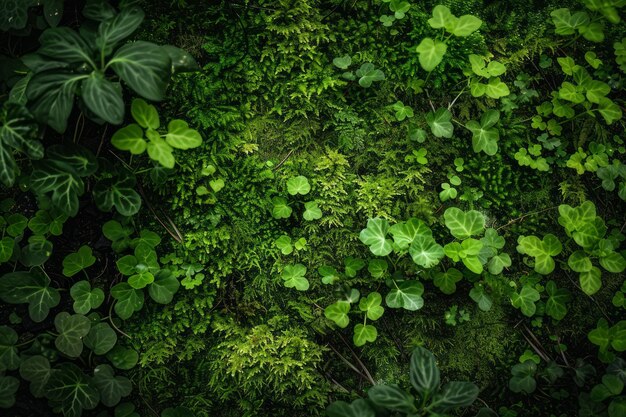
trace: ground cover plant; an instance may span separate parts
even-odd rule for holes
[[[0,413],[13,416],[117,417],[300,416],[361,417],[406,416],[626,416],[626,235],[626,118],[626,0],[521,1],[487,0],[208,0],[0,0]]]

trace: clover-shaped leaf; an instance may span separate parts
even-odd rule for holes
[[[440,108],[435,112],[431,112],[427,113],[426,118],[427,124],[429,125],[434,136],[437,137],[451,138],[453,133],[454,127],[451,121],[453,116],[447,108]]]
[[[397,121],[402,121],[407,118],[411,118],[415,115],[411,107],[407,106],[404,105],[401,101],[397,101],[392,107],[395,112],[395,116]]]
[[[344,271],[347,277],[353,278],[356,277],[357,272],[365,267],[365,262],[361,259],[350,257],[344,258],[344,263],[345,267]]]
[[[374,64],[368,63],[364,63],[356,72],[356,76],[359,77],[359,83],[362,87],[366,88],[370,87],[373,82],[380,81],[385,79],[384,73],[380,70],[375,68]]]
[[[432,13],[432,18],[428,19],[428,23],[432,28],[436,29],[440,28],[444,28],[451,32],[455,26],[458,19],[453,15],[447,6],[442,5],[438,5],[433,8]]]
[[[272,216],[276,219],[289,218],[292,212],[292,210],[288,203],[286,199],[282,197],[273,197],[272,200],[273,207],[272,210]]]
[[[472,120],[466,124],[466,128],[470,130],[473,136],[472,138],[473,150],[477,153],[483,151],[488,155],[496,155],[498,147],[497,143],[499,139],[499,134],[498,129],[494,126],[499,119],[500,115],[499,111],[495,110],[489,110],[481,116],[480,123]]]
[[[472,33],[479,29],[482,24],[482,20],[474,16],[470,15],[462,15],[455,23],[454,28],[451,32],[456,36],[463,37],[468,36]]]
[[[147,149],[147,143],[144,137],[144,132],[138,124],[131,124],[116,131],[111,138],[111,144],[116,148],[122,150],[129,151],[134,155],[142,154]]]
[[[306,291],[309,287],[309,282],[305,276],[307,269],[304,265],[298,263],[294,265],[286,265],[281,274],[281,278],[285,281],[284,283],[285,287],[290,288],[294,288],[300,291]]]
[[[333,59],[333,65],[341,69],[346,69],[351,65],[352,61],[350,55],[346,55],[342,57],[337,57]]]
[[[453,236],[459,239],[466,239],[474,235],[477,235],[483,232],[485,223],[485,218],[479,211],[471,210],[465,212],[455,207],[449,207],[444,213],[445,224]]]
[[[374,342],[378,335],[376,327],[372,326],[373,325],[359,323],[355,326],[354,330],[353,341],[355,346],[359,347],[364,345],[368,342]]]
[[[325,308],[324,313],[325,317],[334,322],[338,327],[343,328],[347,327],[349,323],[349,319],[348,314],[350,310],[350,303],[346,301],[341,300],[332,304]]]
[[[131,112],[132,116],[135,120],[141,127],[146,129],[148,128],[156,130],[160,127],[160,122],[158,113],[156,109],[153,105],[149,104],[143,99],[135,98],[131,104]]]
[[[16,346],[18,339],[18,335],[11,327],[5,326],[0,326],[0,372],[3,372],[7,370],[16,370],[20,365],[20,360]]]
[[[97,389],[91,385],[87,376],[83,374],[80,368],[72,363],[62,363],[50,376],[49,380],[46,386],[46,396],[59,405],[65,417],[81,417],[83,410],[93,410],[98,404],[100,399],[100,395]]]
[[[549,296],[545,308],[547,314],[556,320],[560,320],[564,318],[567,312],[567,303],[570,299],[570,292],[562,288],[557,288],[555,281],[549,281],[546,285],[546,291]]]
[[[293,247],[291,243],[291,239],[289,236],[283,235],[274,241],[275,246],[280,250],[283,255],[288,255],[292,253],[293,251]]]
[[[488,264],[488,268],[489,272],[493,275],[498,275],[502,272],[504,268],[508,268],[512,265],[512,261],[509,254],[505,253],[501,253],[494,256],[489,260]]]
[[[117,343],[117,334],[108,323],[101,322],[92,326],[88,334],[83,340],[84,344],[97,355],[103,355],[110,351]]]
[[[492,298],[488,295],[483,286],[479,284],[475,284],[475,286],[471,289],[469,294],[471,299],[476,302],[479,308],[483,311],[488,311],[491,309],[493,302]]]
[[[552,257],[558,255],[562,250],[562,246],[557,237],[551,234],[547,234],[542,240],[534,236],[521,236],[518,239],[518,244],[517,249],[519,253],[526,254],[535,258],[535,271],[543,275],[547,275],[553,271],[555,267],[555,263]]]
[[[140,311],[144,303],[144,296],[143,291],[132,288],[127,282],[122,282],[112,287],[110,293],[113,298],[117,300],[115,304],[114,309],[118,316],[124,320],[130,318],[134,312]]]
[[[458,269],[454,268],[448,268],[445,272],[440,271],[435,273],[433,283],[440,289],[442,293],[450,295],[456,291],[456,283],[462,280],[463,275]]]
[[[423,284],[418,281],[404,281],[398,284],[394,282],[394,288],[389,292],[385,298],[385,301],[388,307],[393,308],[403,308],[410,311],[415,311],[423,307],[424,303],[422,296],[424,289]]]
[[[54,322],[58,335],[55,341],[55,345],[59,351],[70,357],[78,357],[82,353],[83,347],[83,339],[89,332],[91,327],[91,323],[89,319],[83,315],[78,314],[72,315],[66,312],[60,312],[55,318]]]
[[[108,407],[112,407],[118,404],[122,397],[128,396],[132,390],[132,384],[128,378],[121,376],[115,376],[112,366],[103,364],[97,366],[94,370],[93,384],[99,389],[102,404]]]
[[[308,194],[311,188],[307,178],[301,175],[289,179],[287,182],[287,190],[290,195],[295,195],[299,194],[304,195]]]
[[[442,61],[447,49],[447,44],[439,40],[427,37],[423,39],[417,47],[416,51],[419,55],[419,62],[423,69],[428,72],[433,71],[438,64]]]
[[[322,216],[322,212],[318,205],[319,204],[315,201],[305,202],[305,210],[303,214],[303,218],[308,221],[316,220],[321,218]]]
[[[168,131],[165,137],[166,142],[173,148],[185,150],[198,147],[202,144],[202,138],[199,132],[196,130],[189,128],[187,121],[176,119],[169,122],[168,127]]]
[[[392,240],[387,238],[387,233],[389,229],[389,224],[387,220],[378,218],[368,220],[366,229],[363,229],[360,233],[359,238],[364,244],[368,245],[372,253],[377,256],[387,256],[393,249]]]
[[[177,278],[168,269],[164,269],[157,272],[153,281],[148,288],[148,292],[151,298],[156,302],[162,304],[167,304],[171,302],[175,293],[179,290],[180,284]]]
[[[79,272],[87,268],[95,263],[96,259],[92,254],[92,249],[88,246],[84,245],[79,248],[78,251],[70,254],[65,257],[63,261],[63,274],[68,277],[72,277]]]
[[[388,231],[392,236],[395,244],[400,250],[407,250],[417,236],[432,236],[432,232],[428,226],[421,220],[415,218],[411,218],[406,221],[397,223],[390,227]]]
[[[367,318],[371,320],[377,320],[384,314],[384,309],[381,305],[382,300],[382,296],[377,292],[371,292],[366,298],[362,298],[359,302],[359,309],[364,312],[366,312]]]
[[[368,263],[368,271],[372,277],[376,278],[380,278],[384,276],[388,269],[388,263],[383,259],[371,259]]]
[[[522,392],[529,394],[535,390],[536,386],[536,382],[534,377],[537,370],[537,365],[531,360],[526,360],[524,363],[518,364],[511,369],[512,377],[509,381],[509,389],[514,392],[518,393]]]
[[[534,315],[536,310],[535,302],[539,300],[540,298],[539,292],[536,289],[529,285],[524,285],[519,293],[516,292],[511,295],[511,301],[513,306],[520,309],[525,316],[530,317]]]
[[[104,293],[101,289],[97,288],[91,289],[91,284],[87,281],[83,280],[76,283],[70,288],[70,295],[74,301],[73,306],[74,312],[78,314],[87,314],[92,309],[96,309],[101,305],[105,298]]]
[[[135,350],[123,347],[118,344],[110,351],[106,355],[107,359],[118,369],[127,370],[132,369],[137,363],[139,358],[138,354]]]

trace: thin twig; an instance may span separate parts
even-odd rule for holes
[[[274,167],[273,171],[275,171],[279,169],[286,161],[291,155],[294,151],[294,149],[291,149],[288,153],[279,164],[275,167]]]

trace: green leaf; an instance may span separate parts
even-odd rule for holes
[[[318,203],[314,201],[310,201],[312,202],[306,202],[305,205],[305,211],[303,214],[303,218],[308,221],[316,220],[321,218],[322,216],[322,212],[320,208],[318,207]]]
[[[520,309],[525,316],[531,317],[535,314],[536,308],[535,302],[539,300],[540,298],[539,292],[536,289],[529,285],[524,285],[519,293],[515,292],[511,294],[511,301],[513,306]]]
[[[121,376],[115,376],[113,369],[108,365],[104,364],[102,365],[98,365],[94,370],[93,384],[99,389],[102,404],[108,407],[112,407],[116,405],[120,402],[121,398],[130,395],[132,388],[132,384],[128,378]]]
[[[416,347],[412,353],[410,363],[410,380],[412,385],[422,398],[425,399],[429,398],[438,391],[440,383],[440,373],[434,357],[432,353],[426,349],[421,347]]]
[[[32,356],[22,361],[19,371],[21,377],[30,382],[30,393],[36,398],[42,398],[46,393],[46,385],[52,373],[49,360],[45,357],[40,355]]]
[[[338,327],[343,328],[347,327],[349,323],[349,319],[348,314],[350,310],[350,302],[340,300],[332,304],[325,308],[324,313],[325,317],[334,322]]]
[[[555,263],[552,257],[558,255],[562,250],[562,246],[559,240],[553,234],[548,234],[541,240],[534,236],[521,236],[518,240],[518,244],[517,249],[519,253],[526,254],[535,258],[535,271],[543,275],[548,275],[555,269]]]
[[[478,153],[482,151],[491,156],[496,154],[498,147],[497,143],[499,139],[499,132],[497,128],[493,127],[499,119],[500,115],[499,111],[495,110],[489,110],[482,115],[480,123],[472,120],[466,124],[466,128],[472,132],[472,142],[474,152]]]
[[[510,91],[508,87],[505,83],[501,81],[499,77],[493,77],[489,79],[489,80],[485,88],[485,93],[488,97],[496,99],[509,95]]]
[[[568,264],[571,269],[575,272],[587,272],[591,270],[593,265],[591,259],[587,256],[585,252],[581,250],[572,253],[568,259]]]
[[[382,296],[377,292],[372,292],[366,297],[360,299],[359,304],[359,309],[364,312],[366,312],[367,318],[374,321],[379,319],[384,313],[384,309],[381,305],[382,300]]]
[[[18,350],[16,346],[18,339],[18,335],[11,327],[5,326],[0,326],[0,372],[18,369],[20,365],[20,360]]]
[[[90,384],[89,380],[75,364],[71,363],[62,363],[57,370],[52,373],[47,384],[47,397],[59,404],[62,411],[65,417],[81,417],[83,410],[92,410],[98,405],[100,398],[99,391]]]
[[[411,218],[404,222],[400,222],[395,224],[389,228],[389,232],[392,236],[395,244],[399,249],[404,250],[408,249],[417,236],[432,236],[432,232],[428,226],[422,221],[415,218]]]
[[[146,149],[147,143],[144,138],[144,131],[136,124],[131,124],[116,131],[111,138],[112,145],[118,149],[129,151],[134,155],[142,154]]]
[[[452,115],[447,108],[441,108],[434,112],[429,112],[426,116],[426,120],[431,129],[432,133],[437,137],[451,138],[453,133]]]
[[[371,252],[377,256],[386,256],[393,250],[392,241],[391,239],[386,238],[389,228],[389,224],[387,220],[378,218],[368,220],[366,229],[362,230],[359,235],[359,239],[365,244],[369,246]]]
[[[546,291],[548,295],[548,299],[546,302],[546,313],[554,319],[557,320],[562,320],[567,313],[567,303],[570,299],[570,293],[565,289],[557,288],[555,281],[549,281],[546,285]]]
[[[167,53],[157,45],[148,42],[138,41],[137,42],[129,43],[119,48],[111,60],[108,64],[127,85],[139,95],[150,100],[159,101],[163,99],[166,87],[169,80],[171,68],[171,62]]]
[[[593,221],[596,217],[596,210],[595,206],[592,202],[587,200],[579,206],[575,208],[565,204],[559,206],[558,210],[560,215],[558,218],[558,222],[565,228],[568,233],[570,233],[581,228],[586,224]]]
[[[105,79],[103,74],[99,74],[94,71],[87,79],[82,82],[81,89],[81,97],[88,109],[94,113],[98,117],[107,122],[118,125],[122,123],[124,118],[124,105],[121,86]]]
[[[485,218],[479,211],[472,210],[465,212],[455,207],[449,207],[444,213],[444,217],[445,223],[453,236],[459,239],[465,239],[483,232],[485,223]]]
[[[372,277],[376,278],[380,278],[384,276],[388,269],[388,263],[383,259],[371,259],[368,264],[368,271]]]
[[[598,216],[591,221],[587,222],[576,229],[572,234],[573,237],[576,243],[582,247],[588,249],[593,248],[604,236],[607,230],[607,228],[602,218]]]
[[[156,302],[162,304],[167,304],[171,302],[175,293],[179,290],[180,284],[177,278],[167,269],[163,269],[156,273],[154,280],[149,286],[148,291],[151,298]]]
[[[276,219],[289,218],[292,212],[292,210],[288,203],[286,199],[282,197],[275,197],[271,199],[273,204],[272,212],[272,216]]]
[[[479,285],[475,285],[469,292],[470,298],[476,302],[480,310],[484,311],[488,311],[491,309],[493,302],[490,296],[486,292],[483,286]]]
[[[463,274],[458,270],[454,268],[450,268],[443,272],[439,271],[435,273],[433,283],[440,289],[442,293],[449,295],[454,293],[456,290],[456,283],[462,280]]]
[[[592,295],[596,293],[600,289],[602,285],[601,276],[601,270],[593,265],[592,269],[586,272],[581,272],[579,276],[579,282],[582,290],[588,295]]]
[[[41,46],[37,52],[40,54],[48,56],[54,59],[70,63],[74,63],[93,62],[90,48],[87,43],[78,33],[67,27],[59,27],[45,30],[42,34],[39,39]]]
[[[582,88],[577,88],[574,84],[567,82],[563,82],[561,87],[558,92],[559,98],[578,104],[585,101],[585,97],[582,93]]]
[[[501,253],[491,258],[488,264],[488,268],[489,272],[493,275],[499,275],[505,267],[509,268],[512,264],[512,261],[508,253]]]
[[[147,151],[150,158],[159,162],[163,166],[170,169],[174,167],[175,163],[175,159],[173,155],[173,148],[169,145],[167,141],[163,140],[157,133],[154,133],[148,136],[150,141],[147,145]]]
[[[135,350],[126,348],[117,344],[112,350],[107,353],[106,357],[116,368],[124,370],[128,370],[133,368],[137,364],[138,360],[138,354]]]
[[[479,29],[482,24],[482,20],[474,16],[470,15],[464,15],[459,17],[456,23],[452,32],[455,36],[464,37],[468,36],[472,33]]]
[[[346,55],[342,57],[337,57],[333,59],[333,65],[341,69],[346,69],[351,65],[352,61],[350,55]]]
[[[149,104],[143,99],[136,98],[132,100],[131,109],[131,113],[136,122],[143,128],[157,130],[160,126],[160,122],[158,113],[155,107]]]
[[[509,389],[514,392],[518,393],[522,392],[523,393],[529,394],[535,391],[536,387],[536,382],[534,377],[537,370],[537,365],[531,360],[527,360],[523,363],[515,365],[511,368],[512,377],[509,381]]]
[[[376,413],[370,406],[368,401],[363,399],[358,399],[349,404],[343,401],[336,401],[332,403],[327,407],[326,412],[329,417],[376,417]]]
[[[26,228],[28,224],[28,219],[21,214],[17,213],[12,214],[6,218],[7,224],[6,228],[6,232],[9,236],[16,237],[21,236]]]
[[[447,384],[437,393],[429,407],[433,407],[435,409],[444,411],[472,405],[478,396],[479,390],[477,386],[470,382],[452,381]]]
[[[19,388],[20,383],[18,379],[11,376],[0,375],[0,408],[11,408],[15,404],[16,398],[16,394]]]
[[[33,272],[15,272],[3,275],[0,279],[0,297],[4,302],[12,304],[28,303],[29,314],[32,320],[36,322],[42,322],[47,316],[50,309],[57,306],[60,301],[60,295],[57,289],[49,287],[50,279],[42,273],[33,270]]]
[[[411,118],[415,115],[411,107],[407,106],[404,105],[401,101],[397,101],[392,107],[395,112],[395,116],[397,121],[402,121],[407,118]]]
[[[114,307],[116,314],[121,318],[125,320],[131,317],[134,312],[140,311],[144,303],[144,295],[142,291],[134,289],[127,282],[122,282],[112,287],[110,293],[113,298],[117,300]]]
[[[117,44],[132,34],[137,29],[144,19],[144,13],[139,7],[132,7],[128,8],[122,8],[118,14],[111,18],[101,22],[98,28],[98,32],[95,41],[97,47],[101,50],[104,55],[108,55]]]
[[[91,266],[95,263],[96,259],[92,254],[92,249],[88,246],[84,245],[79,248],[78,252],[71,253],[64,258],[63,263],[63,274],[67,277],[71,277],[75,275],[79,272]]]
[[[456,25],[458,19],[452,14],[448,7],[442,5],[438,5],[433,8],[432,13],[432,18],[428,19],[428,23],[431,27],[436,29],[441,28],[446,28],[450,33]]]
[[[384,73],[380,70],[375,68],[374,64],[368,63],[364,63],[356,72],[356,76],[359,77],[359,83],[362,87],[366,88],[370,87],[372,83],[377,81],[381,81],[385,79]]]
[[[440,260],[444,257],[444,250],[442,246],[436,243],[436,241],[430,235],[417,235],[414,239],[409,248],[409,253],[412,259],[416,264],[426,268],[430,268],[438,264]]]
[[[616,252],[611,252],[605,256],[600,257],[599,262],[602,267],[609,272],[616,273],[618,274],[623,272],[626,268],[626,261],[622,255]]]
[[[437,65],[442,61],[447,49],[447,45],[443,42],[439,40],[434,40],[428,37],[423,39],[417,47],[416,51],[419,55],[419,62],[423,69],[429,72],[434,70]]]
[[[290,178],[287,182],[287,190],[290,195],[295,195],[299,194],[304,195],[308,194],[311,188],[307,178],[301,175],[296,177]]]
[[[91,1],[86,4],[82,11],[82,15],[87,18],[93,20],[98,21],[102,21],[110,19],[114,17],[117,13],[114,7],[105,1],[95,0],[97,1]]]
[[[15,240],[10,237],[5,237],[0,240],[0,264],[4,263],[10,260],[12,256],[15,245]]]
[[[376,327],[372,326],[373,325],[359,323],[355,326],[354,330],[353,341],[355,346],[359,347],[364,345],[368,342],[374,342],[378,335]]]
[[[285,281],[284,283],[285,287],[290,288],[294,288],[300,291],[306,291],[309,287],[309,281],[304,277],[308,269],[303,265],[299,263],[298,264],[285,266],[281,274],[281,278]]]
[[[104,300],[105,296],[103,291],[98,288],[91,289],[91,284],[87,281],[83,280],[76,283],[70,288],[70,295],[74,301],[73,306],[74,312],[78,314],[87,314],[92,309],[98,308]]]
[[[0,31],[5,32],[11,29],[23,29],[26,25],[28,21],[28,9],[31,5],[31,3],[27,1],[4,1],[0,10]],[[9,408],[10,406],[5,407]]]
[[[386,296],[385,301],[388,307],[393,308],[403,308],[410,311],[416,311],[423,307],[424,303],[422,296],[424,292],[424,285],[418,281],[404,281],[398,284],[394,283],[395,287]]]
[[[91,327],[90,331],[84,339],[84,344],[97,355],[103,355],[110,351],[117,343],[117,334],[108,323],[98,323]]]
[[[64,133],[67,127],[67,121],[73,107],[75,92],[78,86],[78,82],[88,76],[71,73],[59,72],[53,70],[42,72],[34,75],[28,85],[26,92],[30,104],[29,109],[37,120],[50,126],[59,133]]]
[[[372,403],[387,410],[408,413],[416,412],[417,410],[414,404],[416,398],[394,385],[376,385],[368,390],[368,397]]]
[[[138,192],[134,189],[136,185],[136,179],[131,175],[124,175],[114,178],[109,178],[99,181],[95,186],[93,192],[94,199],[99,209],[105,211],[110,211],[114,206],[117,212],[124,216],[131,216],[139,212],[142,202],[141,197]]]
[[[11,187],[14,183],[19,170],[13,156],[13,149],[25,153],[32,159],[42,159],[44,152],[43,147],[36,137],[38,130],[37,126],[31,115],[23,106],[11,103],[5,104],[6,112],[0,125],[0,180],[6,187]]]
[[[562,35],[571,35],[575,33],[575,30],[580,28],[589,23],[589,16],[583,12],[577,12],[572,16],[568,8],[560,8],[551,12],[552,20],[555,27],[555,33]]]
[[[62,312],[56,315],[54,322],[58,335],[55,341],[55,345],[58,350],[69,357],[78,357],[82,353],[83,347],[83,339],[89,332],[91,327],[91,323],[89,319],[83,315],[76,314],[72,315],[66,312]]]
[[[184,150],[199,147],[202,143],[202,138],[199,132],[193,129],[191,129],[185,121],[176,119],[169,122],[168,127],[168,132],[165,137],[166,141],[171,147]]]
[[[598,111],[608,125],[610,125],[615,122],[622,118],[622,112],[621,108],[610,99],[605,97],[600,97],[598,105]]]
[[[283,235],[274,241],[275,246],[280,250],[283,255],[288,255],[292,253],[293,251],[293,247],[291,243],[291,239],[289,236]]]

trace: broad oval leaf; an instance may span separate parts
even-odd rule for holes
[[[81,89],[81,97],[89,109],[97,116],[107,122],[118,125],[122,123],[124,116],[124,103],[123,101],[121,87],[105,79],[102,74],[98,74],[94,71],[87,79],[82,82]]]
[[[414,404],[415,400],[413,396],[394,385],[376,385],[368,390],[368,396],[371,402],[390,411],[395,411],[407,413],[412,413],[418,411]]]
[[[440,374],[434,357],[432,353],[426,349],[421,347],[416,347],[412,352],[410,364],[410,382],[422,398],[429,398],[439,389],[440,381]]]

